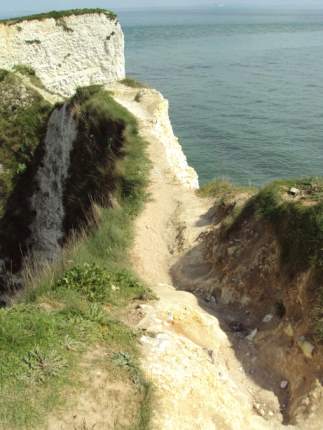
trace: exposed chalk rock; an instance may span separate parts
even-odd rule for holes
[[[32,197],[31,205],[36,214],[33,222],[30,227],[33,253],[40,256],[43,259],[51,260],[59,252],[64,234],[63,231],[64,209],[63,203],[64,185],[68,175],[68,171],[70,164],[70,154],[75,140],[77,136],[77,124],[66,104],[62,107],[54,110],[49,120],[46,138],[45,139],[45,152],[43,161],[41,166],[37,173],[36,179],[38,184],[38,189]]]
[[[306,358],[307,358],[311,359],[313,354],[314,349],[315,349],[314,345],[313,345],[302,336],[298,339],[297,343],[299,347],[302,351]]]
[[[288,381],[284,380],[282,382],[281,380],[280,387],[282,389],[286,389],[288,386]]]
[[[266,315],[265,315],[262,321],[265,323],[268,323],[272,321],[273,317],[273,316],[272,314],[268,314]]]
[[[246,337],[247,340],[252,341],[253,341],[256,336],[258,332],[258,330],[256,327],[255,329],[251,331],[251,333],[247,336]]]
[[[291,194],[292,196],[296,196],[295,197],[299,195],[300,194],[300,190],[294,187],[292,187],[291,189],[290,187],[289,194]]]
[[[71,15],[58,20],[51,18],[41,20],[37,19],[8,24],[0,22],[0,38],[1,42],[0,57],[0,68],[10,70],[16,65],[20,64],[32,67],[47,89],[53,92],[66,96],[72,96],[78,86],[109,83],[125,78],[124,39],[123,33],[117,19],[111,18],[103,13],[88,13],[80,15]]]
[[[161,93],[153,89],[145,88],[140,90],[137,94],[137,103],[136,107],[123,96],[122,92],[129,92],[133,91],[128,89],[121,89],[121,93],[115,96],[116,100],[130,111],[139,119],[143,113],[140,107],[140,104],[146,105],[150,115],[147,126],[151,135],[151,139],[155,139],[161,143],[163,150],[162,158],[164,157],[169,167],[169,174],[173,177],[174,181],[182,185],[186,188],[194,190],[199,188],[199,182],[197,172],[189,164],[181,146],[178,140],[174,134],[169,115],[169,105],[168,100],[163,97]],[[117,85],[116,88],[112,88],[113,91],[120,91]],[[145,113],[143,120],[147,120]]]
[[[173,172],[177,181],[188,188],[195,189],[199,188],[198,176],[195,170],[188,165],[187,159],[177,138],[175,137],[169,116],[169,102],[159,92],[152,90],[146,90],[151,93],[154,93],[155,97],[159,102],[154,112],[154,131],[163,138],[160,139],[164,146],[165,150],[165,154],[170,166],[171,171]],[[145,96],[142,93],[142,98]]]
[[[290,337],[293,337],[294,333],[294,330],[291,324],[289,323],[284,329],[285,334]]]

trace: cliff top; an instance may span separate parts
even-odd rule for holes
[[[56,20],[71,16],[74,16],[88,14],[105,14],[108,18],[112,20],[116,19],[117,15],[113,12],[105,9],[97,8],[84,8],[82,9],[74,9],[58,11],[51,11],[43,13],[26,16],[0,20],[0,23],[9,25],[13,25],[24,21],[41,20],[52,18]]]

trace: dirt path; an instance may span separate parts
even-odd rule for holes
[[[149,190],[151,197],[136,224],[136,239],[133,251],[133,261],[138,274],[150,284],[160,299],[156,303],[142,306],[144,316],[138,325],[150,334],[142,337],[143,360],[142,364],[147,376],[155,384],[155,404],[152,426],[153,430],[239,430],[293,428],[282,424],[281,404],[273,392],[256,383],[252,373],[259,372],[251,342],[245,339],[241,344],[242,355],[250,361],[249,371],[242,364],[214,311],[205,304],[201,306],[195,296],[187,292],[177,290],[178,285],[172,285],[171,271],[185,251],[193,249],[186,268],[180,267],[187,277],[202,282],[208,270],[203,261],[198,240],[201,233],[208,229],[209,220],[208,213],[210,202],[197,197],[190,184],[190,177],[194,183],[194,175],[183,166],[183,176],[176,174],[171,157],[176,157],[179,149],[169,129],[167,107],[159,94],[154,91],[143,91],[139,98],[141,103],[134,101],[136,90],[119,90],[116,99],[138,117],[141,133],[149,143],[149,156],[153,165]],[[173,145],[177,147],[168,153],[166,148]]]

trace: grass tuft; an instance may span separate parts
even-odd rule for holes
[[[83,15],[88,14],[103,14],[109,18],[109,19],[114,20],[118,17],[116,14],[108,10],[99,8],[85,8],[83,9],[75,9],[59,11],[52,11],[43,13],[20,17],[0,20],[0,24],[1,23],[9,25],[14,25],[26,21],[38,20],[39,21],[52,18],[56,20],[60,20],[66,17],[73,16]]]

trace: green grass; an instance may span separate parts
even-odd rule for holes
[[[42,20],[52,18],[56,20],[60,20],[60,19],[71,16],[75,16],[87,14],[102,14],[106,15],[109,19],[114,20],[118,17],[116,14],[108,10],[99,8],[85,8],[83,9],[76,9],[57,11],[51,11],[44,13],[27,16],[12,18],[8,19],[0,20],[0,23],[12,25],[25,21],[38,20]]]
[[[108,92],[104,91],[100,86],[93,86],[85,89],[79,89],[73,99],[79,118],[79,133],[71,155],[71,163],[70,176],[66,184],[66,198],[65,206],[67,215],[65,221],[65,229],[68,231],[75,228],[87,219],[89,210],[94,202],[108,210],[110,205],[109,195],[114,194],[123,205],[123,211],[113,210],[115,218],[136,216],[146,198],[146,187],[149,165],[147,158],[141,155],[145,152],[145,143],[138,134],[136,121],[132,115],[115,101]],[[119,232],[115,230],[116,236],[120,233],[125,237],[131,237],[131,233],[124,228]],[[99,243],[94,239],[96,247],[101,247]],[[126,225],[123,219],[121,225]],[[122,247],[126,246],[122,243]]]
[[[0,310],[0,364],[1,387],[0,420],[0,428],[25,429],[33,429],[39,426],[46,419],[46,415],[56,407],[62,407],[66,400],[62,394],[67,387],[74,387],[81,390],[80,379],[81,371],[79,363],[83,354],[91,348],[100,344],[115,354],[127,354],[132,359],[132,367],[128,375],[124,376],[119,372],[117,363],[111,363],[116,378],[133,380],[138,396],[144,401],[149,392],[150,388],[144,379],[138,364],[138,353],[136,339],[136,334],[123,324],[111,318],[103,308],[97,304],[90,304],[76,295],[71,295],[69,304],[58,310],[46,311],[36,304],[29,304],[17,305],[10,310]],[[137,418],[138,424],[142,421],[140,409]],[[143,404],[142,410],[148,406]]]
[[[201,186],[197,191],[197,195],[204,198],[219,198],[223,200],[227,200],[233,198],[239,192],[246,191],[250,191],[251,188],[244,187],[239,187],[228,181],[220,179],[216,179]]]
[[[115,379],[133,385],[139,404],[136,422],[132,423],[131,429],[143,430],[149,428],[151,387],[145,380],[139,366],[139,356],[136,333],[119,321],[119,313],[133,301],[153,298],[152,293],[130,270],[128,250],[133,240],[133,221],[145,203],[149,166],[145,151],[146,144],[139,136],[135,118],[117,103],[100,86],[85,89],[79,89],[72,102],[80,123],[78,142],[83,157],[86,148],[99,153],[92,157],[88,156],[84,165],[78,164],[76,171],[71,170],[68,192],[72,192],[75,185],[79,180],[78,197],[84,198],[83,203],[90,202],[91,224],[77,231],[67,244],[61,261],[45,269],[38,268],[31,264],[26,269],[25,275],[28,287],[17,304],[10,309],[0,311],[0,351],[2,400],[0,406],[0,428],[27,429],[41,428],[49,412],[66,402],[63,394],[69,386],[79,387],[81,371],[80,363],[85,352],[99,345],[111,352],[109,366]],[[97,172],[93,164],[103,154],[113,176],[108,176],[103,163]],[[113,209],[107,202],[105,196],[100,194],[105,190],[109,195],[112,190],[118,202]],[[106,179],[112,177],[115,181],[111,189]],[[116,134],[106,134],[106,126]],[[88,168],[93,169],[87,177]],[[113,140],[107,140],[107,136],[112,136]],[[109,165],[110,158],[115,162]],[[79,154],[75,152],[76,161]]]
[[[14,72],[17,72],[29,78],[30,82],[37,87],[41,89],[43,89],[45,88],[43,84],[36,74],[35,70],[29,66],[25,65],[15,65],[13,69]]]
[[[218,179],[209,182],[203,185],[197,190],[197,194],[198,196],[206,198],[211,197],[221,197],[221,198],[229,196],[229,197],[233,196],[234,193],[236,189],[234,185],[231,182]]]
[[[33,158],[35,150],[46,133],[46,124],[52,109],[51,105],[44,100],[37,92],[27,87],[18,76],[11,72],[0,70],[0,158],[3,169],[0,173],[0,216],[2,215],[8,198],[15,185],[17,179],[24,171]],[[15,70],[29,76],[36,82],[37,78],[31,70],[25,66],[17,66]]]
[[[323,178],[301,178],[303,179],[278,180],[264,187],[247,202],[228,229],[226,233],[229,234],[241,226],[243,221],[254,216],[264,219],[273,227],[280,245],[282,251],[281,255],[283,264],[288,267],[294,272],[300,272],[310,267],[323,268]],[[299,189],[301,193],[299,197],[295,198],[290,195],[289,190],[293,187]]]

